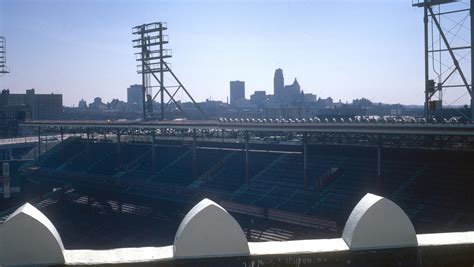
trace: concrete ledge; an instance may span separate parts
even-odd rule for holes
[[[285,262],[294,262],[309,261],[309,259],[315,259],[340,258],[340,262],[353,259],[354,255],[342,238],[337,238],[333,239],[318,239],[291,241],[249,242],[250,255],[246,256],[234,256],[228,257],[228,262],[237,262],[258,263],[263,259],[271,259],[273,258],[283,266],[288,266]],[[168,266],[172,265],[175,261],[183,266],[193,266],[194,261],[201,261],[210,258],[204,257],[183,260],[173,257],[173,246],[167,246],[163,247],[154,247],[128,248],[105,250],[65,250],[66,261],[66,265],[77,266],[115,265],[120,264],[141,266],[141,263],[149,263],[154,266]],[[418,247],[409,248],[409,256],[417,255],[419,251],[425,251],[426,249],[433,248],[444,250],[449,254],[448,248],[453,249],[460,247],[470,247],[469,251],[474,251],[474,232],[457,232],[455,233],[425,234],[418,235],[419,244]],[[371,255],[377,258],[376,264],[383,262],[380,255],[397,255],[397,253],[407,253],[403,248],[391,248],[393,249],[373,250],[357,250],[355,255],[364,255],[368,262],[371,262]],[[391,265],[394,263],[387,260],[386,265]],[[469,253],[474,259],[474,253]],[[445,256],[438,255],[441,259]],[[429,257],[434,257],[432,253]],[[452,257],[449,261],[453,262]],[[435,255],[440,252],[436,251]],[[294,265],[289,266],[298,266],[298,264]]]
[[[425,234],[421,234],[417,235],[418,245],[421,247],[437,246],[456,245],[465,245],[474,244],[474,230],[469,232],[461,232],[441,233]]]
[[[219,265],[232,266],[255,266],[278,263],[279,266],[298,266],[302,263],[336,265],[358,263],[365,266],[393,265],[395,261],[404,266],[416,266],[421,258],[426,266],[442,263],[448,266],[461,261],[465,266],[474,266],[474,232],[437,233],[416,235],[406,214],[394,203],[381,197],[368,194],[357,204],[349,218],[342,238],[273,242],[247,242],[242,230],[235,220],[221,207],[212,201],[205,199],[195,206],[184,218],[176,234],[174,245],[159,247],[126,248],[106,250],[64,250],[59,234],[49,220],[33,206],[26,204],[14,212],[0,228],[0,266],[19,265],[43,265],[94,266],[112,265],[161,266],[215,266]]]
[[[166,246],[164,247],[151,247],[129,248],[125,248],[106,250],[66,250],[65,253],[66,265],[92,265],[115,264],[124,264],[165,261],[173,259],[173,246]]]
[[[349,249],[347,245],[342,238],[335,238],[333,239],[315,239],[309,240],[287,241],[256,242],[249,242],[250,255],[255,256],[281,255],[325,253],[333,252],[348,251]]]

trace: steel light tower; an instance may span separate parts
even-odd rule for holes
[[[2,36],[0,36],[0,74],[5,74],[10,72],[10,70],[6,65],[6,38]]]
[[[472,82],[474,57],[472,53],[473,32],[472,5],[474,0],[470,0],[470,4],[456,0],[412,0],[412,6],[424,9],[424,33],[425,73],[425,117],[428,118],[432,115],[432,112],[442,107],[443,95],[444,90],[450,88],[465,88],[471,99],[471,115],[470,120],[474,120],[474,96],[472,90]],[[468,36],[461,36],[466,30]],[[465,25],[469,22],[468,26]]]
[[[164,49],[164,45],[168,43],[168,36],[163,33],[167,30],[167,22],[153,22],[136,26],[132,28],[132,33],[139,38],[133,40],[133,47],[139,49],[139,52],[135,53],[137,61],[141,63],[137,67],[137,73],[142,74],[143,96],[142,94],[143,108],[143,120],[149,120],[153,111],[153,102],[158,95],[160,95],[160,120],[165,120],[165,111],[171,102],[188,118],[187,114],[182,108],[180,103],[175,100],[175,95],[179,90],[183,90],[203,116],[206,117],[205,114],[170,68],[170,64],[165,61],[165,59],[171,58],[171,49]],[[165,73],[171,74],[173,80],[177,85],[166,86],[164,81]],[[153,87],[160,88],[153,96]],[[172,95],[167,89],[176,88]],[[153,78],[158,84],[158,86],[153,86],[152,82]],[[165,103],[165,94],[168,96],[169,100]]]

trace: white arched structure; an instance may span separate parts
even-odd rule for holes
[[[65,263],[64,253],[64,248],[59,234],[54,226],[46,216],[33,206],[28,203],[26,203],[9,216],[3,225],[0,234],[0,265],[36,265],[61,264]]]
[[[410,220],[403,210],[397,205],[388,199],[372,194],[366,194],[359,202],[353,210],[348,219],[345,225],[342,238],[351,250],[358,249],[378,249],[387,248],[410,247],[418,246],[415,230]]]
[[[214,202],[208,199],[204,199],[191,209],[182,221],[179,227],[175,237],[173,249],[175,258],[208,257],[219,257],[245,255],[249,255],[249,247],[244,233],[239,225],[231,215],[223,208]]]

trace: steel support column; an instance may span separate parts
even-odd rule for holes
[[[90,157],[90,134],[88,131],[86,134],[87,139],[86,140],[86,158],[89,163]]]
[[[156,145],[155,134],[153,131],[152,136],[152,171],[155,172],[156,172]]]
[[[193,179],[196,179],[197,172],[196,159],[197,158],[196,151],[196,141],[197,143],[196,129],[193,129],[193,137],[192,150],[192,154],[193,158],[192,161],[193,175]]]
[[[161,118],[162,122],[165,118],[164,109],[165,102],[164,104],[164,95],[166,88],[165,90],[164,83],[164,73],[163,69],[164,67],[163,60],[164,62],[163,53],[163,25],[160,21],[159,26],[160,45],[159,43],[160,50],[159,48],[160,54],[160,90],[161,92],[160,96],[161,104],[160,102],[161,114]]]
[[[303,160],[304,178],[304,187],[306,191],[308,188],[308,180],[307,159],[307,138],[308,140],[306,131],[304,134],[303,132]]]
[[[36,158],[39,158],[41,154],[41,127],[39,127],[38,130],[38,157]]]
[[[45,145],[45,152],[49,151],[48,150],[48,135],[46,131]]]
[[[425,74],[425,95],[424,112],[424,116],[427,120],[429,116],[429,103],[428,105],[429,97],[429,92],[428,88],[429,78],[429,42],[429,35],[428,30],[429,32],[428,23],[428,9],[425,5],[424,10],[424,50],[425,58],[424,62]]]
[[[121,164],[120,163],[121,149],[121,135],[120,130],[117,130],[117,135],[116,133],[117,139],[117,144],[116,148],[117,158],[117,165]]]
[[[383,180],[381,174],[381,152],[382,148],[381,137],[379,134],[378,138],[377,153],[377,173],[378,189],[378,193],[381,194],[383,193]]]
[[[141,26],[143,27],[141,33],[141,48],[142,62],[141,66],[142,80],[142,101],[143,105],[142,109],[143,115],[143,120],[147,120],[146,103],[146,82],[145,63],[145,59],[142,57],[147,54],[147,48],[145,40],[145,25]]]
[[[474,92],[473,88],[474,80],[474,54],[472,50],[472,46],[474,45],[474,12],[473,10],[474,0],[470,0],[470,31],[471,51],[471,104],[471,122],[474,122]]]
[[[245,168],[246,180],[246,184],[249,184],[250,182],[249,164],[249,142],[250,136],[249,131],[245,131]]]

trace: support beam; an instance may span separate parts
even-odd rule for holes
[[[143,107],[142,105],[143,111],[142,109],[143,115],[143,120],[147,120],[146,111],[146,75],[147,75],[145,71],[145,60],[143,56],[147,54],[147,46],[145,41],[145,33],[144,28],[145,30],[145,25],[141,26],[143,27],[141,31],[141,48],[142,62],[141,66],[142,80],[142,99]]]
[[[156,169],[156,146],[155,148],[156,142],[155,138],[155,134],[153,131],[152,136],[152,171],[154,172],[158,171]]]
[[[38,127],[38,148],[37,152],[38,150],[38,154],[37,158],[40,158],[41,154],[41,127]]]
[[[87,139],[86,140],[86,158],[89,163],[90,157],[90,134],[88,131],[86,134]]]
[[[308,178],[307,161],[307,149],[308,151],[307,145],[308,141],[307,140],[307,132],[303,133],[303,160],[304,178],[304,187],[306,191],[308,188]]]
[[[163,52],[163,25],[160,21],[159,26],[159,31],[160,45],[159,43],[160,50],[159,48],[160,54],[160,92],[161,90],[160,98],[161,104],[160,102],[161,112],[161,121],[165,120],[164,107],[165,103],[164,102],[164,91],[166,90],[164,84],[164,73],[163,68],[164,66],[163,61],[164,63]]]
[[[377,176],[380,177],[381,173],[381,166],[380,162],[381,158],[381,145],[378,145],[377,148]]]
[[[46,131],[45,140],[45,152],[49,151],[48,150],[48,134]]]
[[[200,112],[204,117],[204,118],[208,119],[208,117],[206,114],[196,102],[192,96],[191,96],[187,90],[183,85],[181,82],[169,67],[166,62],[163,61],[163,63],[173,77],[178,83],[193,103],[194,105]]]
[[[250,136],[249,131],[245,131],[245,168],[246,180],[246,184],[249,184],[250,182],[249,163],[249,142]]]
[[[378,193],[381,194],[383,193],[383,180],[381,174],[381,154],[382,150],[381,137],[379,134],[379,141],[377,147],[377,175],[378,189]]]
[[[116,149],[117,157],[117,167],[120,163],[121,149],[121,139],[120,141],[121,135],[120,130],[117,130],[116,137],[117,135],[117,145]]]
[[[193,175],[193,179],[196,179],[197,173],[196,158],[197,160],[196,149],[196,141],[197,143],[196,129],[193,129],[193,137],[192,150],[192,154],[193,158],[192,161]]]
[[[474,9],[473,11],[474,0],[470,0],[470,32],[471,52],[471,93],[473,90],[472,91],[472,86],[474,83],[474,54],[472,50],[472,46],[474,45]],[[471,122],[474,122],[474,94],[471,94]]]
[[[432,10],[431,7],[428,7],[428,10],[432,16],[432,19],[435,24],[448,51],[453,61],[454,66],[456,67],[465,87],[472,98],[473,95],[466,78],[453,51],[452,52],[451,46],[443,31],[440,24],[437,19]]]
[[[429,50],[428,37],[429,39],[428,30],[429,32],[428,23],[428,9],[425,5],[424,10],[424,20],[423,18],[424,26],[424,51],[425,57],[424,61],[425,77],[425,93],[424,112],[424,116],[427,120],[429,116],[429,103],[428,105],[429,97],[428,85],[429,81]]]
[[[143,63],[150,72],[155,79],[160,84],[160,88],[164,88],[164,90],[163,90],[170,98],[175,104],[178,109],[184,114],[186,118],[190,118],[189,117],[186,112],[182,109],[181,105],[174,99],[173,95],[170,94],[164,85],[163,81],[159,80],[159,78],[152,72],[151,71],[150,67],[145,63]],[[166,62],[164,62],[162,63],[166,65]],[[198,105],[198,109],[200,109]],[[170,71],[171,73],[171,70]]]

